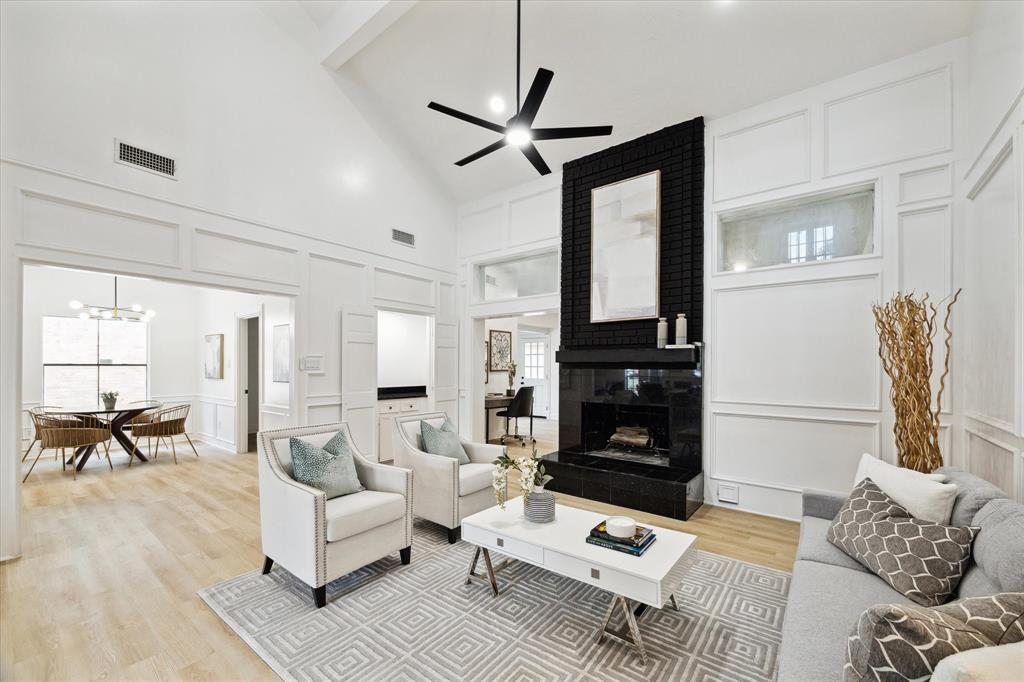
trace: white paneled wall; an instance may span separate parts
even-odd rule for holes
[[[957,348],[961,371],[957,385],[964,395],[960,433],[961,455],[958,464],[990,480],[1024,503],[1024,102],[1024,3],[981,2],[975,10],[970,44],[969,143],[963,164],[956,169],[956,180],[965,205],[964,230],[956,235],[959,273],[964,285],[963,336]]]
[[[474,298],[475,284],[473,280],[477,266],[491,261],[559,249],[561,237],[561,172],[556,172],[515,188],[489,196],[459,207],[458,218],[459,296],[456,302],[463,348],[473,348],[472,352],[463,353],[460,359],[459,405],[460,430],[469,437],[481,441],[484,436],[484,394],[504,390],[507,386],[507,376],[497,373],[490,375],[489,381],[485,384],[483,345],[486,329],[482,323],[474,324],[473,319],[483,317],[513,317],[524,312],[560,308],[559,294],[522,297],[514,300],[494,303],[481,303]]]
[[[707,174],[714,190],[706,200],[706,299],[708,379],[705,446],[706,495],[716,505],[719,482],[739,486],[738,508],[785,517],[799,517],[801,489],[849,490],[860,453],[869,452],[894,460],[887,381],[880,367],[871,306],[902,287],[942,299],[953,288],[953,236],[961,212],[953,193],[952,169],[964,152],[967,40],[959,40],[710,122],[706,128]],[[738,272],[720,272],[716,255],[718,218],[722,214],[863,184],[875,187],[875,247],[865,256]]]
[[[39,262],[292,298],[294,308],[292,397],[286,411],[277,403],[260,406],[265,415],[284,423],[337,421],[349,415],[341,393],[341,313],[348,306],[380,306],[433,312],[441,284],[455,285],[455,208],[436,186],[383,140],[327,72],[273,17],[282,13],[306,21],[300,6],[286,2],[268,14],[260,3],[154,4],[145,11],[126,11],[108,3],[1,3],[3,64],[32,64],[32,69],[5,68],[0,186],[0,388],[0,560],[20,553],[20,456],[22,264]],[[119,135],[178,158],[181,172],[174,182],[112,161],[112,143]],[[233,436],[234,396],[203,393],[197,429],[224,439]],[[417,233],[416,250],[390,242],[392,226]],[[296,361],[307,354],[323,356],[323,372],[300,372]],[[70,69],[65,54],[89,54]]]

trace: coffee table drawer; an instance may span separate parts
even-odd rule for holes
[[[541,547],[501,535],[501,534],[469,525],[462,525],[462,536],[465,541],[535,564],[542,565],[544,554]]]
[[[658,606],[658,584],[654,581],[644,579],[552,550],[544,549],[544,567],[552,571],[646,604]]]

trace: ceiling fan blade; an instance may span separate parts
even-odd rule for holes
[[[428,104],[428,108],[478,126],[503,134],[505,134],[506,130],[505,126],[482,119],[459,111],[441,104],[432,101]]]
[[[508,144],[507,140],[503,137],[498,141],[454,163],[458,166],[463,166],[474,161],[499,149],[500,149]]]
[[[610,135],[612,131],[612,126],[608,125],[606,126],[568,127],[554,128],[546,128],[532,129],[530,133],[533,140],[546,140],[576,138],[595,136],[603,136]]]
[[[534,80],[519,112],[515,119],[516,123],[527,127],[531,126],[538,112],[543,99],[554,75],[552,71],[543,68],[539,68]]]
[[[549,174],[551,170],[540,155],[540,153],[532,142],[528,142],[520,148],[523,153],[541,175]]]

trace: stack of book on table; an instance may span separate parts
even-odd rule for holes
[[[657,538],[651,528],[637,525],[633,538],[620,538],[607,533],[606,524],[602,522],[593,528],[586,540],[590,544],[638,556],[644,554]]]

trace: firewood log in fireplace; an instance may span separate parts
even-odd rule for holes
[[[651,448],[654,444],[649,429],[645,427],[619,426],[609,439],[609,444],[620,445],[633,448]]]

